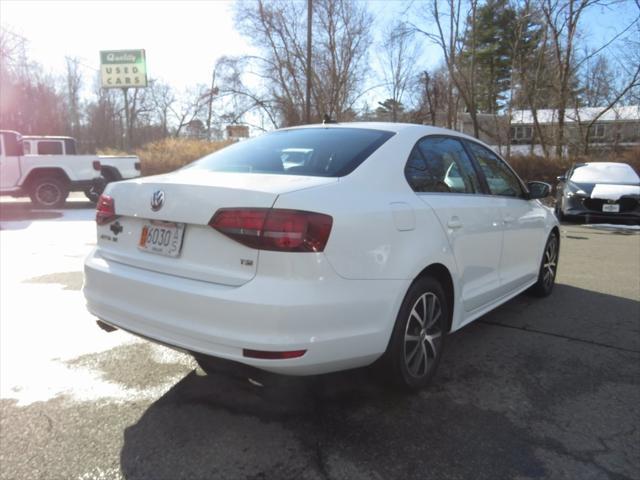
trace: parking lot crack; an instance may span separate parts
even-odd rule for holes
[[[584,339],[537,329],[524,326],[523,327],[485,320],[479,320],[478,323],[494,326],[501,327],[528,332],[550,336],[563,339],[611,349],[618,351],[638,354],[640,351],[608,344],[591,340]]]

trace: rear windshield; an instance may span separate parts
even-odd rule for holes
[[[186,167],[212,171],[283,174],[292,175],[338,177],[349,174],[395,133],[386,131],[356,128],[324,128],[320,127],[277,131],[252,139],[239,142],[209,155]]]
[[[625,164],[592,163],[590,164],[580,165],[576,166],[570,180],[579,183],[596,183],[637,184],[640,179],[633,169],[629,165]]]

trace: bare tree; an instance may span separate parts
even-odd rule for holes
[[[456,93],[461,97],[471,119],[475,136],[479,137],[479,126],[477,117],[476,94],[476,78],[477,70],[475,60],[476,17],[478,4],[478,0],[431,0],[430,10],[422,17],[435,22],[435,33],[411,23],[412,28],[424,35],[441,49],[451,82],[448,86],[447,97],[447,128],[453,128],[456,117]],[[467,42],[467,54],[469,61],[462,62],[459,57],[466,36]],[[445,9],[440,9],[443,2]]]
[[[176,101],[175,92],[171,86],[158,80],[150,80],[148,88],[151,102],[160,122],[160,125],[164,136],[169,135],[169,116],[172,107]]]
[[[382,72],[389,97],[392,101],[391,118],[393,122],[398,122],[398,106],[402,104],[405,93],[414,79],[419,52],[416,44],[413,40],[413,31],[405,24],[401,22],[396,22],[385,31],[381,54],[382,64]]]
[[[266,113],[264,106],[268,105],[276,110],[279,124],[294,125],[302,123],[305,118],[305,101],[307,68],[306,37],[306,4],[292,0],[259,0],[255,2],[238,2],[236,9],[236,23],[241,32],[251,39],[261,52],[260,56],[249,59],[262,83],[262,89],[255,89],[251,95]],[[314,0],[313,5],[313,43],[311,95],[313,105],[312,120],[319,121],[325,113],[339,120],[351,114],[353,106],[361,94],[366,66],[365,61],[370,43],[369,30],[372,20],[365,5],[347,0]],[[249,95],[248,88],[242,95]]]
[[[66,79],[67,95],[71,128],[73,135],[77,138],[80,128],[80,92],[82,84],[82,74],[80,68],[80,60],[77,58],[66,57]]]

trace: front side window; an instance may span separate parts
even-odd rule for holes
[[[43,155],[62,155],[63,151],[62,147],[62,143],[59,141],[38,141],[38,154]]]
[[[23,141],[23,152],[26,156],[27,155],[31,153],[31,145],[30,141],[24,140]]]
[[[211,154],[185,167],[210,171],[227,172],[262,173],[312,176],[339,177],[349,174],[394,134],[388,131],[358,128],[304,128],[278,131],[255,138],[239,142]]]
[[[515,197],[519,197],[523,196],[523,190],[518,178],[500,158],[488,149],[474,142],[467,142],[468,146],[485,176],[491,195]]]
[[[477,193],[481,190],[477,176],[471,162],[462,145],[458,140],[446,137],[426,137],[418,142],[412,151],[405,167],[405,175],[410,186],[415,192],[456,193]]]

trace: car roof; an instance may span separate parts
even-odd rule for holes
[[[622,166],[626,167],[631,168],[628,164],[620,162],[586,162],[584,163],[580,163],[575,165],[578,166],[600,166],[605,167],[618,166]]]
[[[72,139],[73,141],[73,137],[67,136],[55,136],[35,135],[25,135],[21,138],[28,140],[37,140],[41,139],[50,140],[61,140]]]
[[[445,135],[453,135],[458,136],[472,140],[479,141],[479,140],[458,131],[428,125],[409,123],[379,122],[344,122],[340,123],[312,124],[284,128],[278,130],[286,130],[312,128],[358,128],[384,131],[397,133],[403,131],[411,129],[416,130],[421,130],[423,135],[432,135],[436,134]]]

